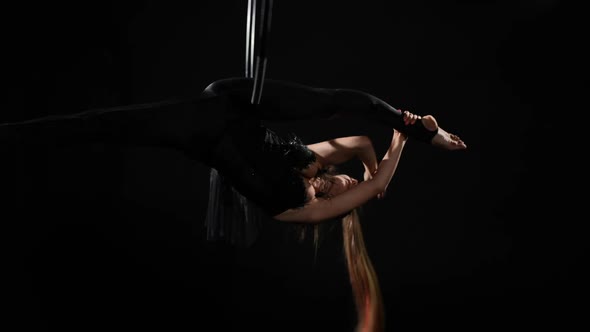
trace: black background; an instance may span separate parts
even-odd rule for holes
[[[367,91],[402,109],[435,116],[443,128],[460,135],[470,149],[447,153],[410,140],[384,200],[370,202],[363,208],[362,221],[367,246],[380,280],[386,309],[387,331],[427,331],[435,328],[466,331],[531,330],[545,327],[564,330],[587,325],[586,236],[583,226],[588,217],[575,211],[585,203],[580,141],[574,130],[587,106],[580,102],[586,84],[583,13],[561,1],[368,1],[303,1],[275,1],[267,77],[323,87],[353,88]],[[125,331],[151,328],[172,331],[353,331],[355,314],[343,259],[339,224],[325,226],[316,257],[311,242],[300,243],[284,237],[281,224],[265,229],[255,247],[244,249],[204,241],[203,224],[208,194],[208,168],[172,150],[75,145],[65,148],[24,151],[12,148],[4,154],[3,190],[9,194],[2,217],[7,257],[4,261],[10,315],[20,331]],[[246,1],[196,1],[185,4],[151,1],[87,1],[80,3],[53,3],[5,5],[2,32],[4,94],[1,117],[3,122],[24,120],[51,114],[69,114],[90,108],[156,101],[181,94],[198,92],[215,79],[243,75]],[[349,124],[310,123],[295,128],[308,143],[346,133]],[[392,131],[375,124],[366,126],[380,157],[386,149]],[[360,163],[351,163],[343,168],[360,178]]]

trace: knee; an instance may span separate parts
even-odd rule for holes
[[[228,79],[223,79],[215,81],[210,84],[204,89],[203,94],[210,96],[215,96],[228,95],[237,88],[238,88],[240,84],[244,83],[247,79],[243,78],[226,78]]]
[[[219,81],[215,81],[207,86],[203,91],[202,94],[208,96],[218,96],[223,94],[226,89],[225,84],[222,83],[224,82]]]

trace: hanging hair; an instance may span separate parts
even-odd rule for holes
[[[373,266],[365,245],[358,211],[355,209],[341,218],[342,225],[343,247],[346,265],[352,290],[355,307],[357,315],[357,323],[354,332],[381,332],[385,331],[385,318],[383,301],[380,287],[376,272]],[[322,224],[313,224],[313,242],[316,255],[319,246],[320,228]],[[299,241],[305,240],[306,231],[310,228],[301,225]]]
[[[358,209],[353,209],[348,213],[338,217],[342,223],[343,249],[345,257],[345,261],[353,294],[353,297],[357,315],[357,324],[354,332],[381,332],[385,331],[385,317],[383,301],[380,287],[376,272],[373,266],[365,245]],[[310,225],[306,224],[299,225],[299,240],[304,241],[309,226],[313,226],[313,242],[316,255],[319,246],[320,228],[324,223]],[[317,176],[326,180],[330,181],[332,177],[338,173],[336,167],[331,166],[319,171]],[[317,192],[315,197],[321,197],[325,199],[331,198],[323,192]]]
[[[347,267],[352,288],[357,315],[357,324],[355,332],[380,332],[384,331],[384,321],[385,317],[382,296],[377,276],[365,246],[363,235],[358,212],[356,209],[342,219],[343,244]]]

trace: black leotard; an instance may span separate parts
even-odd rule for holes
[[[306,200],[302,179],[298,177],[295,168],[300,168],[311,160],[284,159],[286,151],[296,150],[304,152],[296,155],[306,156],[303,144],[296,139],[284,140],[262,125],[262,121],[285,121],[328,118],[340,115],[356,115],[366,117],[405,133],[409,136],[428,143],[436,133],[426,130],[419,121],[414,125],[405,127],[401,112],[374,96],[357,90],[316,88],[284,81],[266,80],[261,103],[257,105],[250,104],[253,80],[245,78],[231,78],[213,82],[200,94],[194,97],[147,104],[95,110],[64,116],[53,116],[17,123],[0,125],[0,135],[4,138],[18,139],[31,142],[48,142],[52,144],[94,142],[165,147],[181,150],[189,157],[198,160],[215,169],[226,178],[237,191],[259,206],[272,216],[288,209],[302,206]]]

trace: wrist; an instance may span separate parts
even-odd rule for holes
[[[398,136],[398,137],[395,138],[392,143],[393,146],[404,146],[406,142],[407,141],[403,138]]]

